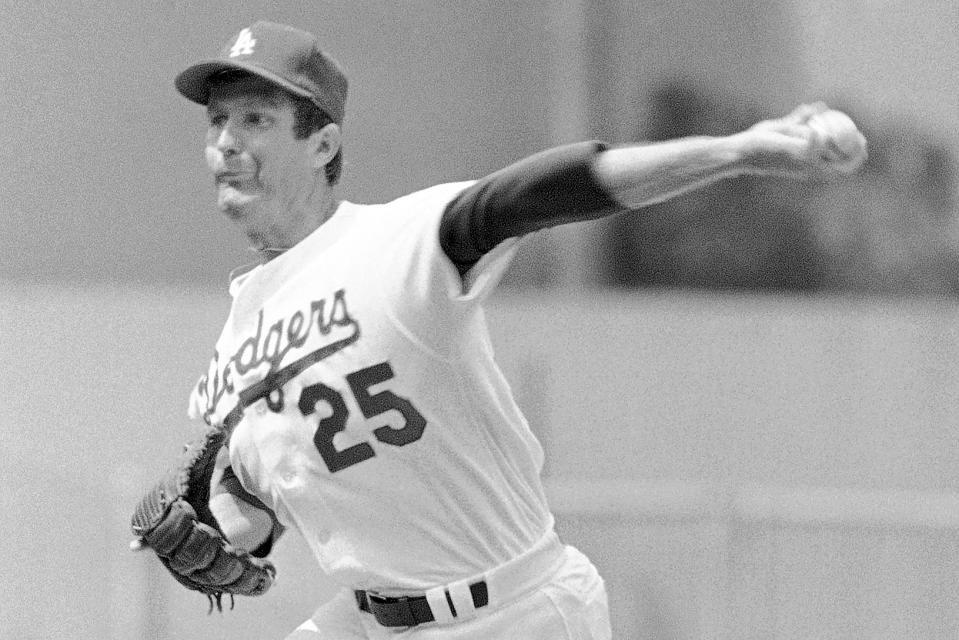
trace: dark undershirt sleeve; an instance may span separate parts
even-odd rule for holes
[[[591,164],[596,154],[607,147],[601,142],[584,142],[550,149],[531,156],[485,177],[461,193],[447,205],[441,220],[439,232],[441,248],[463,275],[485,254],[507,238],[521,236],[547,227],[604,217],[625,209],[605,192],[592,175]]]

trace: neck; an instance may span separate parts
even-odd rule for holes
[[[292,207],[287,208],[262,227],[248,227],[246,232],[251,248],[263,262],[269,261],[300,242],[329,220],[337,209],[339,202],[334,196],[332,189],[325,189],[310,201],[308,206]]]

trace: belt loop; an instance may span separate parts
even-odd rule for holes
[[[466,619],[474,617],[476,612],[476,608],[470,586],[467,581],[460,581],[449,585],[449,590],[450,598],[456,610],[458,619]]]
[[[454,621],[457,617],[457,613],[451,610],[450,603],[447,599],[447,591],[445,586],[439,586],[426,591],[425,596],[436,621],[442,624],[448,624]]]

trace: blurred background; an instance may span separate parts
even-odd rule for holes
[[[206,599],[181,589],[151,557],[127,551],[131,508],[199,429],[185,419],[187,394],[206,365],[229,306],[227,274],[252,258],[241,235],[216,213],[202,157],[204,113],[173,90],[172,77],[258,18],[288,22],[315,32],[350,75],[342,196],[357,202],[383,201],[435,183],[475,178],[547,146],[589,138],[621,143],[729,133],[820,99],[851,114],[869,139],[871,158],[858,176],[825,182],[737,179],[628,215],[530,236],[487,312],[500,359],[547,454],[545,477],[561,535],[592,557],[608,581],[615,637],[633,639],[766,638],[956,638],[959,628],[959,451],[954,432],[959,400],[959,248],[956,183],[959,125],[959,8],[952,2],[887,0],[530,0],[526,2],[310,0],[0,2],[0,104],[6,123],[0,130],[0,382],[8,391],[0,417],[0,638],[281,639],[333,593],[298,539],[287,535],[275,553],[281,579],[266,597],[238,600],[235,610],[208,616]]]

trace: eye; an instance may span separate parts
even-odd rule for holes
[[[211,127],[222,128],[224,125],[227,119],[226,115],[221,113],[208,113],[208,122]]]
[[[260,128],[268,126],[270,124],[271,120],[268,115],[262,112],[254,111],[244,114],[243,119],[244,125],[251,128]]]

